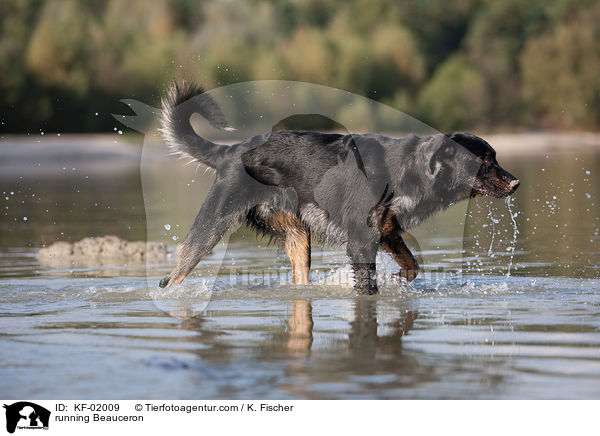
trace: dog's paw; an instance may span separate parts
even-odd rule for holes
[[[410,282],[414,280],[418,275],[420,271],[421,270],[418,269],[414,270],[402,270],[398,272],[393,274],[394,275],[404,279],[408,282]]]

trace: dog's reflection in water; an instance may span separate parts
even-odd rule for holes
[[[185,319],[179,324],[179,328],[197,333],[181,340],[202,344],[194,352],[200,357],[199,366],[212,368],[214,363],[221,370],[238,365],[255,367],[264,364],[270,366],[277,363],[273,378],[273,387],[294,397],[303,398],[329,398],[328,394],[319,393],[312,388],[322,383],[343,383],[354,376],[403,375],[392,382],[400,387],[411,384],[414,376],[431,374],[432,368],[424,364],[414,352],[403,352],[402,344],[404,335],[409,334],[419,314],[403,305],[389,305],[368,297],[360,296],[353,300],[339,303],[351,303],[350,311],[336,315],[321,312],[315,313],[312,302],[306,299],[291,300],[283,318],[270,315],[258,332],[254,321],[245,326],[248,318],[239,313],[239,324],[230,324],[236,313],[209,308],[203,315]],[[179,316],[191,313],[190,309],[182,306],[176,311]],[[279,318],[282,322],[274,331],[271,322],[273,317]],[[222,315],[228,320],[222,324]]]
[[[418,311],[396,309],[397,316],[393,317],[391,322],[383,322],[378,315],[377,301],[362,297],[357,297],[353,303],[353,312],[349,330],[347,330],[347,342],[336,339],[331,343],[337,348],[342,342],[346,342],[347,348],[362,356],[372,355],[378,350],[390,352],[401,348],[401,338],[409,332],[418,316]],[[299,299],[290,301],[289,315],[285,320],[284,330],[272,334],[259,346],[264,354],[279,353],[283,352],[291,357],[301,357],[309,354],[313,344],[313,329],[314,325],[312,304],[310,300]],[[214,328],[208,329],[206,321],[211,318],[209,310],[204,316],[196,315],[191,306],[183,302],[171,309],[168,313],[172,316],[183,319],[179,327],[185,330],[192,330],[197,332],[201,338],[209,338],[214,339],[221,336],[225,342],[228,336],[226,330],[218,327],[218,323],[209,323]],[[219,345],[229,348],[236,345],[223,343]],[[385,327],[384,333],[379,332],[379,327]],[[198,342],[197,338],[191,340]]]
[[[353,319],[350,323],[350,329],[348,333],[348,349],[366,357],[374,355],[378,349],[392,351],[401,345],[401,338],[411,330],[419,312],[406,310],[390,323],[384,324],[387,329],[387,334],[378,335],[378,327],[384,325],[378,321],[377,306],[376,301],[358,297],[354,302]],[[304,300],[293,300],[291,304],[291,314],[286,321],[287,327],[285,345],[290,354],[300,356],[309,352],[313,342],[313,329],[314,323],[312,315],[312,306],[310,301]]]
[[[401,347],[401,338],[409,332],[418,316],[418,312],[410,310],[395,310],[399,314],[390,322],[384,323],[378,320],[378,313],[377,302],[358,296],[353,303],[353,316],[348,333],[347,348],[362,356],[372,355],[378,350],[390,352]],[[268,354],[284,352],[291,357],[301,357],[309,354],[313,344],[313,329],[314,325],[312,305],[310,300],[299,299],[290,301],[289,315],[285,321],[284,330],[277,333],[273,333],[264,343],[259,345],[264,354]],[[201,316],[194,313],[191,306],[182,303],[167,312],[172,316],[183,319],[179,327],[183,329],[196,331],[200,337],[212,339],[223,336],[224,341],[228,338],[226,332],[218,327],[218,318],[216,325],[212,323],[213,329],[206,329],[206,320],[211,316]],[[385,334],[378,334],[378,327],[385,327]],[[340,340],[336,339],[334,343],[337,348],[340,344]],[[227,344],[228,349],[235,344]]]
[[[288,328],[286,344],[287,349],[291,355],[299,357],[308,353],[311,347],[313,340],[313,334],[312,334],[314,323],[312,317],[312,307],[310,301],[304,300],[296,300],[291,302],[291,316],[286,320]]]
[[[390,319],[378,314],[377,301],[364,297],[357,297],[353,303],[352,320],[346,333],[348,339],[333,339],[325,348],[320,340],[315,347],[313,331],[314,324],[311,301],[297,300],[291,302],[290,314],[286,321],[286,332],[274,339],[275,349],[279,349],[285,357],[284,372],[287,380],[277,387],[296,397],[305,397],[316,398],[310,386],[317,380],[332,383],[343,380],[348,373],[371,374],[382,372],[394,372],[402,366],[407,370],[417,364],[411,357],[402,356],[402,338],[412,329],[419,312],[408,310],[393,310],[398,314]],[[317,333],[320,324],[317,322]],[[335,337],[340,338],[336,331]]]

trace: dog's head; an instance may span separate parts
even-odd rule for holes
[[[464,132],[453,132],[443,135],[436,135],[434,146],[429,157],[429,170],[431,175],[435,176],[438,183],[457,195],[457,200],[464,198],[480,195],[502,198],[510,195],[515,192],[521,182],[497,163],[495,150],[483,139],[475,135]]]

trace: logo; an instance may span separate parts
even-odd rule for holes
[[[9,433],[14,433],[16,429],[48,429],[50,416],[51,412],[45,408],[30,402],[21,401],[8,405],[2,405],[6,410],[6,428]]]

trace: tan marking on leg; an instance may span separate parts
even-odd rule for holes
[[[415,279],[419,273],[420,268],[418,263],[402,239],[400,238],[390,242],[386,241],[381,243],[383,249],[389,253],[394,260],[401,268],[399,275],[405,278],[409,282]]]
[[[379,230],[382,237],[386,237],[391,235],[399,230],[398,227],[397,221],[393,213],[388,208],[383,213],[379,226]]]
[[[311,262],[311,251],[310,230],[295,216],[279,211],[272,213],[268,218],[267,224],[276,231],[285,234],[284,247],[286,253],[292,264],[292,280],[293,284],[309,285],[309,274]]]
[[[309,280],[310,260],[310,237],[308,232],[303,232],[291,231],[286,234],[285,245],[285,250],[287,255],[290,259],[292,264],[292,280],[294,284],[308,285]]]
[[[420,270],[418,263],[406,245],[400,234],[400,227],[394,214],[390,211],[386,210],[382,217],[379,228],[381,236],[381,247],[390,254],[394,260],[401,268],[399,275],[410,282],[416,278]]]
[[[181,284],[185,278],[186,278],[188,274],[182,274],[173,281],[173,283],[177,284]]]
[[[181,284],[184,280],[192,271],[198,263],[202,261],[207,255],[201,257],[198,261],[194,263],[192,267],[187,271],[182,272],[173,279],[171,279],[168,285],[169,286],[172,284]],[[181,252],[179,260],[174,270],[175,271],[180,271],[185,268],[181,268],[186,264],[185,253]]]

